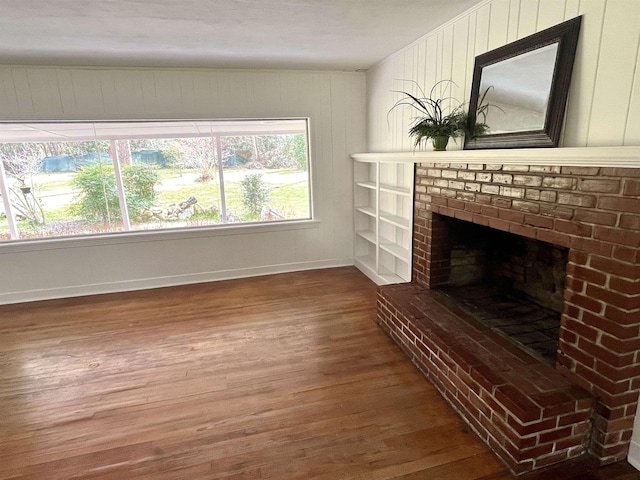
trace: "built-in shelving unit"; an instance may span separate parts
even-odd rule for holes
[[[411,261],[414,163],[405,162],[396,162],[392,160],[380,160],[367,156],[359,159],[354,156],[355,202],[354,224],[355,228],[355,243],[354,262],[357,267],[377,284],[385,284],[407,282],[411,280]]]

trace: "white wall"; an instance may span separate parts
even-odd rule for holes
[[[0,303],[4,303],[179,284],[276,272],[352,264],[353,248],[352,217],[352,166],[348,154],[365,149],[365,75],[360,73],[288,71],[133,69],[27,67],[0,67],[0,120],[67,120],[295,117],[309,117],[315,223],[297,226],[249,227],[241,231],[217,230],[160,234],[127,234],[105,238],[0,245]]]
[[[475,56],[582,14],[581,32],[569,97],[561,146],[605,146],[640,145],[640,71],[638,67],[640,31],[640,0],[484,0],[472,9],[393,55],[373,68],[367,76],[368,148],[369,152],[406,151],[413,148],[406,133],[414,113],[407,109],[395,109],[387,120],[387,113],[399,96],[391,91],[410,87],[397,79],[416,80],[427,92],[436,81],[451,78],[458,86],[452,94],[461,101],[469,101]]]

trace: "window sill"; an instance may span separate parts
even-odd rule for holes
[[[136,243],[169,241],[190,239],[209,238],[237,235],[257,234],[319,228],[320,222],[316,220],[298,220],[260,224],[251,224],[227,226],[220,226],[173,230],[153,230],[93,235],[73,237],[64,237],[9,241],[0,244],[0,255],[4,254],[50,250]]]

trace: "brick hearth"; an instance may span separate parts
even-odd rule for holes
[[[427,350],[433,370],[426,363],[419,365],[438,385],[448,399],[506,463],[518,473],[563,460],[579,453],[584,445],[605,464],[625,458],[629,446],[640,386],[640,169],[630,168],[447,164],[418,164],[416,172],[413,248],[413,283],[402,288],[414,289],[410,295],[393,287],[381,287],[379,299],[379,319],[387,330],[400,329],[393,336],[415,360],[418,341],[422,342],[436,331],[441,343]],[[481,395],[471,386],[477,379],[465,369],[464,362],[476,349],[475,345],[453,335],[443,318],[454,322],[452,313],[432,315],[433,309],[442,312],[442,301],[423,300],[434,293],[429,291],[447,283],[451,264],[446,216],[569,248],[568,263],[556,369],[552,374],[535,366],[537,376],[549,378],[561,393],[552,395],[558,400],[569,391],[574,392],[574,414],[557,407],[554,423],[527,429],[530,423],[544,423],[546,412],[535,394],[546,390],[536,385],[535,380],[526,386],[503,374],[487,373],[485,380],[503,396]],[[585,400],[565,385],[566,381],[589,392],[595,400],[588,439],[583,433]],[[533,421],[526,412],[520,418],[510,406],[516,398],[524,405],[528,402],[544,410]],[[419,298],[430,305],[420,311],[402,304],[408,296]],[[448,347],[467,342],[463,355]],[[564,422],[570,415],[578,415],[569,430]],[[452,363],[443,360],[438,352],[446,352]],[[481,370],[486,371],[491,362],[483,360]]]

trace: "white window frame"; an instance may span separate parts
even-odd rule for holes
[[[72,242],[78,245],[91,244],[105,240],[107,244],[136,242],[150,239],[147,237],[187,238],[242,234],[260,232],[316,228],[319,224],[314,215],[313,163],[311,157],[310,121],[309,117],[289,117],[285,118],[211,119],[129,120],[90,120],[69,121],[65,120],[36,122],[32,121],[24,121],[0,122],[0,143],[10,143],[48,141],[43,139],[37,140],[27,137],[19,139],[8,140],[3,133],[3,127],[22,125],[28,126],[41,125],[90,125],[95,128],[95,125],[156,124],[164,123],[175,124],[185,123],[229,125],[259,123],[266,124],[291,121],[305,121],[305,128],[309,214],[309,218],[274,221],[264,221],[237,223],[227,223],[226,200],[224,189],[224,168],[221,160],[218,166],[221,208],[220,224],[192,227],[169,227],[145,230],[136,230],[131,227],[127,210],[127,206],[120,168],[121,164],[119,158],[112,159],[116,177],[116,185],[122,217],[124,230],[101,233],[21,239],[10,202],[5,169],[2,161],[0,161],[0,202],[4,207],[11,236],[11,240],[0,240],[0,248],[14,245],[13,251],[21,251],[20,245],[33,247],[37,250],[63,242],[65,244]],[[230,136],[251,136],[265,132],[249,128],[241,129],[228,128],[216,130],[215,134],[211,131],[210,135],[214,142],[218,158],[223,159],[220,138]],[[140,135],[131,134],[129,139],[140,139]],[[78,138],[69,138],[65,141],[82,141]],[[180,137],[168,133],[166,138]],[[116,136],[115,140],[125,139]],[[146,138],[164,138],[159,136]],[[281,134],[287,132],[272,132]]]

